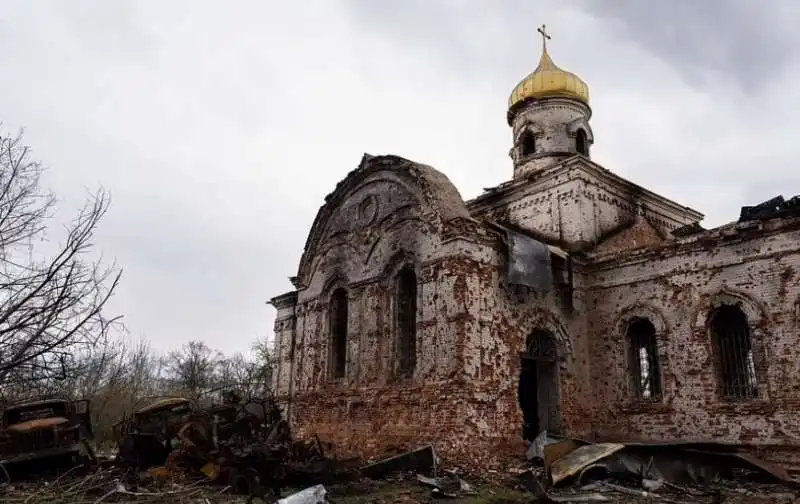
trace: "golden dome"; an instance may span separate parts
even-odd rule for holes
[[[535,71],[527,76],[514,88],[509,99],[509,109],[517,104],[529,99],[539,99],[549,97],[564,97],[578,100],[588,105],[589,101],[589,92],[587,84],[576,75],[570,72],[563,70],[554,64],[547,51],[545,42],[539,63]]]

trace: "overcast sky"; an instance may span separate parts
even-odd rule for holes
[[[50,168],[45,182],[61,196],[64,216],[80,205],[87,190],[102,185],[112,192],[112,206],[95,240],[104,255],[122,264],[125,277],[111,308],[123,314],[131,334],[148,338],[164,350],[196,338],[224,351],[245,350],[256,337],[270,335],[274,310],[264,302],[290,289],[307,233],[325,196],[365,153],[400,155],[445,171],[467,199],[511,177],[510,132],[505,119],[507,97],[514,85],[536,66],[541,50],[536,27],[545,22],[551,34],[550,51],[557,65],[579,74],[591,87],[594,138],[593,159],[616,173],[706,214],[708,227],[737,218],[740,206],[800,192],[800,172],[797,166],[800,96],[800,2],[723,0],[654,2],[611,0],[465,0],[243,1],[5,0],[0,18],[0,117],[6,132],[24,127],[35,156]]]

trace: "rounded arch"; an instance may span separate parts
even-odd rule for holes
[[[570,122],[567,126],[567,134],[571,137],[576,137],[579,130],[583,130],[583,131],[586,136],[586,142],[587,148],[594,143],[594,137],[593,132],[589,123],[586,118],[581,117]]]
[[[746,293],[726,287],[716,291],[703,295],[694,315],[693,320],[695,329],[707,329],[710,317],[716,308],[723,306],[735,306],[741,309],[746,316],[751,327],[762,327],[769,322],[767,312],[763,305]]]
[[[553,332],[545,328],[537,327],[527,335],[525,343],[526,351],[529,355],[541,358],[556,360],[559,355],[557,339]]]
[[[385,282],[391,282],[404,267],[411,266],[419,275],[419,265],[415,253],[404,248],[393,253],[384,264],[381,270],[381,278],[383,278]]]
[[[358,168],[349,173],[326,198],[313,223],[305,245],[296,276],[296,288],[302,288],[307,286],[313,272],[312,264],[319,252],[320,246],[330,222],[350,196],[371,179],[376,178],[385,178],[401,185],[410,192],[426,207],[424,213],[432,218],[440,229],[447,223],[455,219],[470,219],[471,216],[459,192],[448,178],[442,173],[429,166],[416,163],[397,156],[373,156],[365,154]]]
[[[340,288],[347,289],[349,284],[346,274],[340,270],[337,269],[332,272],[325,281],[320,292],[320,298],[327,301],[332,295],[334,291]]]
[[[323,262],[325,258],[329,256],[333,253],[338,254],[357,254],[358,251],[353,244],[341,239],[326,241],[318,250],[318,254],[313,258],[308,266],[307,276],[302,284],[306,287],[310,285],[311,281],[320,270],[320,266]],[[337,275],[347,278],[348,274],[338,266],[335,269]],[[325,281],[326,285],[328,281],[330,276]],[[347,283],[350,283],[348,278]]]
[[[544,129],[535,123],[529,120],[527,120],[519,125],[517,129],[514,132],[514,144],[519,144],[521,141],[525,133],[531,133],[534,137],[538,139],[544,133]]]
[[[659,309],[651,305],[644,303],[635,303],[623,309],[618,316],[614,324],[615,333],[624,335],[631,324],[638,320],[645,319],[651,322],[655,328],[657,337],[661,337],[669,332],[669,327],[663,314]]]
[[[720,289],[704,295],[701,299],[694,318],[695,330],[705,335],[715,365],[719,391],[724,399],[755,399],[768,400],[770,393],[769,381],[765,379],[769,358],[768,332],[764,329],[769,326],[769,316],[764,306],[746,293],[724,286]],[[736,353],[732,362],[744,373],[746,387],[733,386],[730,382],[726,383],[725,375],[731,375],[730,369],[726,369],[730,364],[731,359],[721,360],[723,355],[729,357],[733,354],[726,348],[720,349],[720,331],[728,332],[743,326],[746,336],[735,344],[740,352]],[[723,325],[717,328],[712,325],[717,319],[717,315],[723,316],[725,320],[718,320]]]
[[[362,275],[366,278],[376,271],[377,267],[372,266],[376,260],[380,261],[380,254],[375,253],[380,250],[380,243],[392,244],[403,240],[398,240],[398,236],[394,231],[402,231],[402,227],[411,223],[420,234],[431,233],[437,232],[428,221],[415,217],[402,218],[389,223],[381,228],[381,232],[373,241],[364,257],[362,271]],[[391,268],[397,260],[398,255],[405,255],[413,257],[413,253],[407,252],[402,250],[394,253],[386,263],[382,266],[384,275],[392,273],[385,268]],[[414,236],[413,239],[406,240],[405,245],[416,249],[419,243],[419,236]]]
[[[574,357],[572,344],[568,334],[562,323],[559,320],[551,311],[540,308],[534,308],[526,313],[518,325],[520,332],[520,351],[526,351],[525,346],[530,335],[538,331],[544,331],[550,333],[555,340],[558,359],[561,362],[571,361]]]

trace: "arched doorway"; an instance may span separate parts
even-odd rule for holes
[[[558,433],[561,429],[561,420],[559,408],[558,375],[558,352],[555,338],[550,332],[542,329],[536,329],[528,337],[526,341],[526,351],[521,354],[521,365],[518,398],[524,421],[523,435],[525,439],[532,440],[543,430]]]

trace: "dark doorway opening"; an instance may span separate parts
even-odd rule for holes
[[[519,405],[523,415],[523,439],[532,440],[543,430],[555,433],[561,433],[561,423],[559,405],[558,382],[558,356],[555,338],[548,331],[537,329],[528,336],[526,343],[526,351],[521,354],[521,367],[518,394]]]

